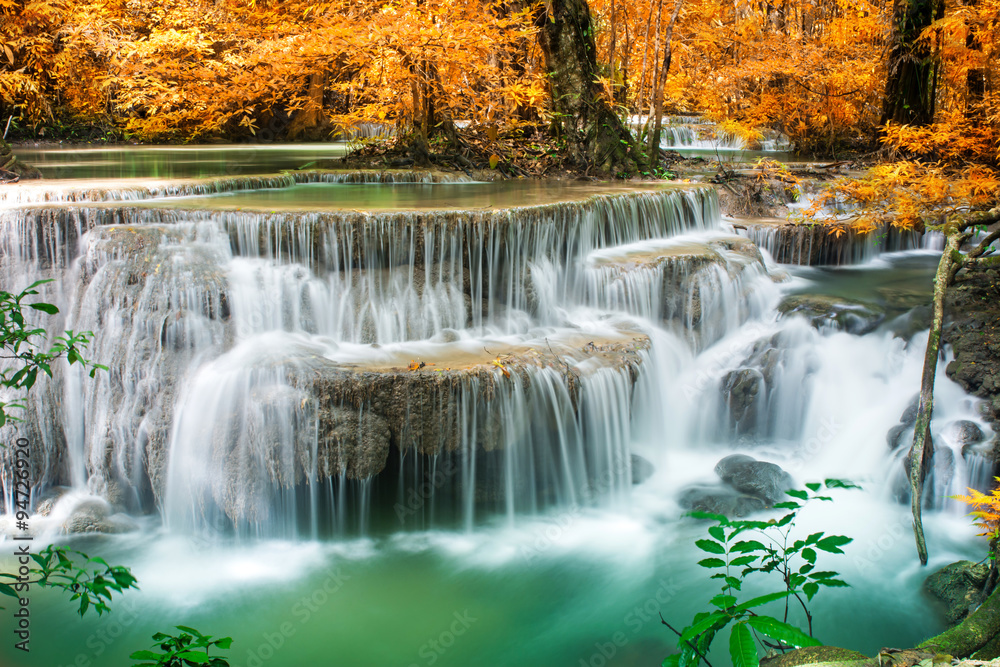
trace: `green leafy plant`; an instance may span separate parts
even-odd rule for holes
[[[708,528],[709,539],[698,539],[694,545],[711,556],[698,562],[699,566],[713,571],[711,578],[721,582],[721,592],[709,600],[712,611],[698,612],[688,626],[678,632],[663,618],[663,623],[677,634],[680,653],[669,656],[663,661],[663,667],[691,667],[703,662],[712,667],[707,658],[712,642],[721,631],[730,626],[730,655],[734,667],[756,667],[759,663],[757,643],[767,649],[786,650],[796,647],[822,645],[812,635],[812,614],[808,606],[821,587],[848,587],[835,571],[816,569],[818,553],[843,554],[841,547],[851,542],[853,538],[816,532],[801,539],[793,539],[796,518],[805,503],[811,500],[830,501],[831,497],[819,494],[822,488],[859,488],[848,482],[828,478],[823,484],[815,483],[806,484],[807,490],[788,490],[790,500],[776,504],[775,508],[787,511],[781,518],[767,521],[751,520],[731,520],[722,515],[700,512],[689,513],[695,518],[711,520],[717,524]],[[744,581],[756,572],[780,579],[782,589],[740,602]],[[807,631],[790,624],[789,617],[796,601],[805,615]],[[761,614],[763,605],[782,602],[784,607],[779,618]]]
[[[39,280],[19,293],[0,291],[0,358],[15,361],[11,366],[0,369],[0,386],[27,392],[34,386],[39,372],[52,377],[51,363],[64,355],[70,364],[78,363],[90,368],[90,376],[94,377],[98,369],[107,371],[106,367],[83,358],[81,351],[92,339],[93,333],[67,331],[46,351],[40,347],[38,340],[45,337],[45,329],[36,328],[25,319],[25,308],[53,315],[59,312],[57,307],[48,303],[39,302],[27,303],[27,298],[38,294],[37,287],[52,280]],[[0,400],[0,427],[9,419],[16,420],[8,411],[15,408],[21,409],[25,407],[23,398],[5,403]]]
[[[154,647],[159,651],[144,650],[131,653],[130,659],[139,661],[132,667],[186,667],[194,665],[206,665],[210,667],[230,667],[230,663],[223,656],[209,656],[209,650],[213,647],[223,650],[229,650],[233,640],[229,637],[217,639],[204,635],[194,628],[176,625],[176,629],[182,632],[178,635],[170,635],[160,632],[153,635]]]
[[[107,603],[111,601],[113,592],[121,593],[130,588],[137,589],[136,580],[128,567],[109,565],[103,558],[91,558],[84,553],[66,548],[50,545],[38,553],[28,555],[38,566],[29,570],[29,577],[35,577],[27,582],[12,573],[0,573],[0,578],[16,581],[13,585],[0,580],[0,593],[17,598],[20,591],[18,583],[65,590],[71,594],[71,601],[79,600],[78,612],[82,617],[91,607],[100,615],[111,610]],[[83,563],[74,562],[74,556]]]

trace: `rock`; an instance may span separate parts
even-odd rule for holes
[[[768,505],[764,500],[750,495],[740,494],[729,488],[719,486],[717,487],[693,487],[683,491],[678,499],[679,506],[690,510],[724,515],[729,518],[740,518],[767,509]]]
[[[967,420],[960,420],[951,423],[945,427],[945,435],[954,443],[958,445],[965,446],[982,442],[986,436],[978,425],[974,422]]]
[[[786,298],[777,308],[783,316],[796,315],[808,318],[812,325],[820,331],[830,329],[861,335],[871,332],[885,319],[885,311],[876,305],[856,300],[825,295],[794,295]]]
[[[110,507],[105,501],[97,499],[81,501],[73,510],[62,526],[70,534],[89,533],[97,533],[114,534],[130,532],[138,529],[138,524],[130,517],[122,513],[110,515]]]
[[[902,444],[900,440],[903,434],[911,428],[911,425],[899,424],[889,430],[886,437],[887,445],[891,451]]]
[[[57,486],[44,493],[36,506],[35,513],[40,516],[47,517],[51,514],[53,509],[57,503],[65,493],[69,491],[71,487],[63,486]]]
[[[762,398],[765,394],[766,384],[763,372],[754,368],[744,368],[737,370],[731,371],[724,376],[722,384],[723,391],[726,396],[730,415],[737,433],[744,433],[756,426]]]
[[[900,423],[911,427],[917,420],[918,411],[919,395],[915,395],[902,414],[900,418]]]
[[[983,589],[989,575],[990,567],[986,564],[979,564],[968,561],[958,561],[942,568],[927,577],[924,584],[924,591],[934,599],[949,625],[957,624],[984,600]]]
[[[759,461],[745,455],[737,454],[723,458],[714,469],[722,480],[740,492],[763,499],[770,505],[783,500],[787,497],[785,492],[794,487],[794,481],[790,475],[774,463]]]
[[[649,460],[641,456],[635,454],[631,454],[631,472],[633,484],[640,484],[652,476],[655,472],[655,468]]]
[[[797,667],[808,665],[820,664],[824,665],[836,663],[837,667],[851,667],[855,665],[867,665],[874,662],[862,654],[855,651],[832,646],[816,646],[797,649],[784,654],[766,658],[760,661],[761,667]]]

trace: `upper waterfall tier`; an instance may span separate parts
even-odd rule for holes
[[[134,202],[172,198],[181,198],[289,188],[297,185],[327,183],[404,184],[461,183],[475,181],[471,176],[433,170],[388,169],[384,170],[337,170],[307,169],[271,174],[231,174],[207,177],[163,178],[154,177],[106,179],[86,179],[27,181],[0,189],[0,208],[44,204],[79,204],[109,202]]]

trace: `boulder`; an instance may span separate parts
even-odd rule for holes
[[[794,487],[794,479],[777,464],[756,460],[743,454],[736,454],[724,458],[715,466],[715,471],[723,481],[742,493],[760,498],[770,505],[783,500],[787,497],[785,492]]]
[[[942,568],[927,577],[924,583],[924,591],[935,600],[937,607],[944,617],[949,626],[957,624],[981,603],[984,598],[983,590],[989,575],[990,565],[968,561],[958,561]]]
[[[691,487],[682,492],[678,500],[680,506],[689,510],[723,515],[730,518],[740,518],[767,509],[768,503],[760,498],[735,492],[733,489],[721,486],[709,486],[707,487]]]
[[[63,528],[69,533],[73,534],[86,533],[97,533],[114,534],[130,532],[138,529],[138,524],[130,516],[123,514],[110,514],[110,506],[105,501],[98,499],[83,500],[76,506],[63,524]]]
[[[946,426],[944,431],[946,436],[954,443],[963,447],[982,442],[986,436],[978,425],[974,422],[967,420],[960,420],[951,423]]]
[[[884,310],[873,304],[846,298],[823,295],[793,295],[785,299],[777,308],[783,316],[795,315],[807,318],[814,327],[821,331],[830,329],[860,335],[873,331],[885,318]]]
[[[889,430],[886,437],[887,444],[890,450],[893,450],[904,443],[901,440],[902,436],[911,428],[911,425],[899,424]]]
[[[762,401],[766,393],[766,385],[764,374],[756,368],[744,368],[731,371],[724,376],[722,384],[723,391],[726,397],[731,419],[738,433],[745,433],[757,425],[757,418]]]
[[[640,484],[652,476],[655,472],[655,468],[649,460],[641,456],[635,454],[631,454],[631,476],[633,484]]]

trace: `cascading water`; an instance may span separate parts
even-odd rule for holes
[[[837,569],[892,602],[893,622],[872,623],[845,592],[816,618],[823,640],[863,648],[905,643],[935,630],[935,622],[906,607],[918,580],[899,483],[908,425],[901,417],[918,385],[925,335],[912,327],[912,308],[926,302],[935,257],[920,249],[881,257],[850,251],[841,259],[865,264],[837,270],[775,267],[767,241],[726,234],[713,190],[701,187],[481,184],[389,184],[386,175],[297,175],[259,182],[218,180],[212,190],[144,189],[144,200],[113,204],[143,185],[72,191],[75,203],[42,206],[15,191],[0,210],[0,270],[6,287],[48,277],[42,296],[62,309],[48,327],[95,331],[86,355],[110,367],[92,380],[65,366],[33,390],[27,411],[37,529],[50,540],[72,527],[131,530],[109,542],[109,552],[133,565],[143,587],[127,643],[86,642],[94,626],[68,630],[97,665],[145,645],[161,609],[182,610],[208,632],[235,636],[241,664],[321,665],[334,653],[347,665],[545,665],[630,664],[662,658],[674,640],[660,632],[658,611],[682,625],[708,596],[689,546],[703,527],[680,517],[685,509],[732,498],[712,469],[727,454],[742,453],[779,464],[799,482],[843,476],[867,487],[802,515],[810,527],[856,536],[857,553]],[[946,559],[971,548],[944,496],[988,473],[968,434],[985,427],[974,405],[941,371],[932,432],[942,447],[928,491],[928,529],[935,558]],[[470,638],[440,652],[428,643],[459,620]],[[45,646],[31,658],[63,665],[76,650]],[[287,620],[297,637],[278,650],[268,640]],[[391,647],[370,630],[387,622],[395,628]],[[625,638],[609,658],[600,648],[619,629]],[[45,598],[46,613],[61,618],[62,600]],[[9,465],[2,475],[5,508],[11,508]],[[97,515],[89,525],[78,518],[83,506]],[[229,605],[238,590],[247,610]]]

